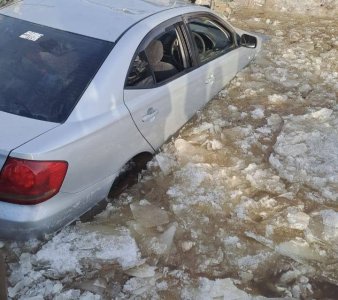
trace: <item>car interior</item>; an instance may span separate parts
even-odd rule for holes
[[[168,28],[162,33],[140,48],[145,50],[140,51],[134,60],[133,64],[128,76],[127,87],[148,88],[152,86],[156,83],[161,83],[173,77],[184,70],[189,67],[190,63],[184,54],[183,46],[176,28],[173,26]],[[234,44],[232,34],[225,29],[216,22],[206,17],[198,17],[189,21],[188,26],[194,41],[198,53],[198,57],[201,63],[209,61],[228,51]]]

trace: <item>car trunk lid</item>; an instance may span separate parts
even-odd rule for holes
[[[58,126],[60,124],[55,123],[32,119],[11,114],[0,111],[0,171],[3,166],[4,162],[6,161],[7,157],[12,150],[16,148],[38,136]]]

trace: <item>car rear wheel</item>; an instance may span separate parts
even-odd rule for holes
[[[147,163],[152,159],[153,154],[144,152],[137,155],[127,162],[121,170],[120,174],[116,177],[113,183],[106,199],[104,199],[98,203],[91,209],[79,218],[83,222],[88,222],[92,221],[95,216],[105,210],[109,202],[116,198],[128,188],[132,186],[138,182],[138,176],[141,171],[146,169]]]
[[[127,162],[116,179],[115,179],[108,195],[109,200],[118,196],[128,188],[137,183],[138,179],[138,176],[141,171],[146,169],[147,164],[152,158],[152,154],[148,153],[141,153],[136,156]]]

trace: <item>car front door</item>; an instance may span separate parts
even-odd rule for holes
[[[182,18],[180,17],[156,28],[149,33],[139,47],[132,61],[124,91],[124,101],[137,127],[148,142],[156,149],[162,145],[165,141],[189,120],[198,109],[203,106],[207,97],[205,87],[200,85],[201,75],[198,70],[194,70],[194,66],[193,59],[189,50],[189,45],[186,41]]]
[[[222,21],[212,14],[202,14],[195,14],[189,15],[186,19],[186,25],[191,37],[191,40],[194,45],[195,51],[197,54],[197,59],[200,65],[200,76],[201,74],[200,84],[204,85],[208,96],[207,101],[217,94],[250,60],[247,48],[239,47],[236,40],[237,36],[234,31],[226,27]]]

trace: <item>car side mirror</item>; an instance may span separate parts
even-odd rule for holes
[[[249,35],[247,34],[243,34],[240,39],[240,45],[244,47],[251,48],[256,48],[257,44],[257,38],[254,36]]]

